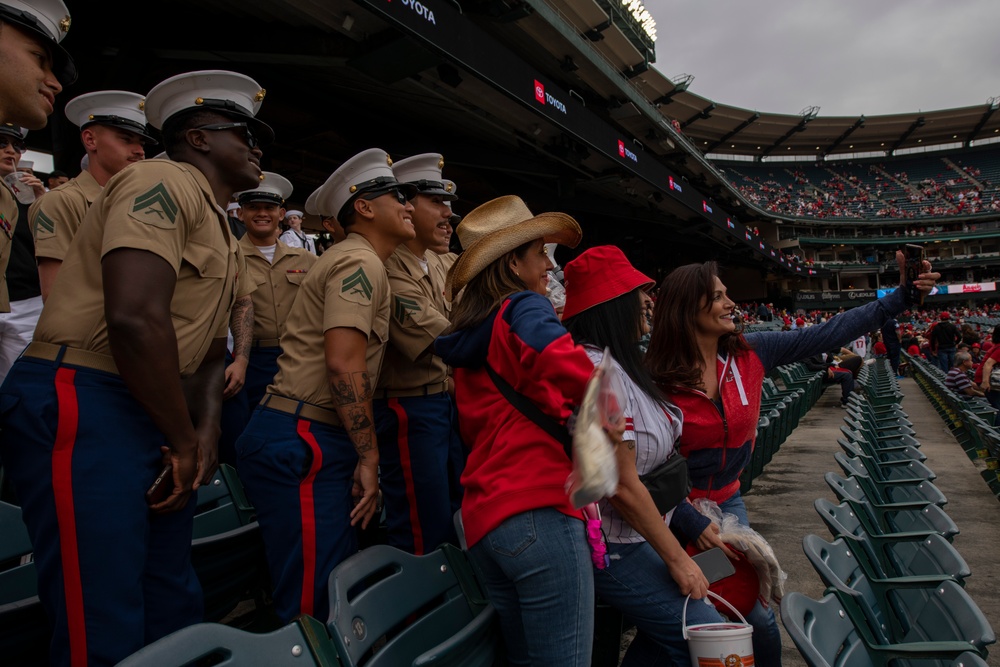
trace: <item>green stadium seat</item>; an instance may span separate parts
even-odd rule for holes
[[[341,663],[323,624],[308,616],[303,616],[280,629],[264,634],[255,634],[224,625],[209,623],[196,624],[173,633],[145,647],[118,664],[118,667],[200,667],[205,664],[214,667],[240,667],[249,666],[272,667],[339,667]]]
[[[385,545],[375,545],[349,558],[334,569],[329,580],[331,612],[327,625],[345,667],[363,664],[367,667],[461,665],[472,667],[487,667],[493,664],[500,650],[499,620],[479,587],[464,553],[448,544],[425,556],[415,556]]]

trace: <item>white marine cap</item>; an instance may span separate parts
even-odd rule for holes
[[[127,91],[111,90],[88,93],[77,97],[66,104],[64,112],[68,120],[82,129],[92,124],[106,125],[126,130],[151,141],[156,140],[147,133],[143,95]]]
[[[452,181],[448,179],[443,179],[442,182],[444,185],[445,190],[455,196],[450,198],[446,198],[444,202],[450,209],[452,205],[452,201],[457,200],[457,185]]]
[[[391,157],[384,150],[373,148],[361,152],[346,161],[330,175],[324,184],[310,195],[305,204],[306,212],[319,215],[324,218],[335,217],[340,221],[347,205],[360,195],[376,193],[386,193],[397,186],[411,199],[417,192],[416,186],[399,183],[393,174]]]
[[[9,123],[0,123],[0,134],[11,136],[23,140],[28,135],[28,129]]]
[[[249,77],[235,72],[218,70],[204,70],[181,74],[169,78],[158,84],[146,95],[145,112],[147,121],[152,127],[162,130],[165,122],[179,113],[195,110],[209,110],[229,116],[235,120],[246,121],[262,144],[273,142],[274,134],[269,125],[255,118],[265,96],[266,92],[258,83]]]
[[[239,209],[240,209],[240,205],[235,202],[231,202],[227,205],[226,209],[227,213],[230,213]]]
[[[34,166],[34,161],[30,160],[20,160],[18,163],[18,170],[32,170],[33,172]]]
[[[261,183],[255,188],[239,192],[234,195],[240,205],[250,202],[266,202],[283,206],[286,199],[292,194],[293,186],[288,179],[274,172],[264,171],[261,175]]]
[[[297,216],[300,218],[304,218],[304,215],[302,211],[294,209],[290,210],[287,210],[285,216],[286,219],[293,216]]]
[[[0,21],[11,23],[31,32],[44,40],[52,49],[53,61],[53,70],[59,81],[64,86],[74,83],[77,78],[77,70],[72,58],[60,43],[70,29],[71,19],[68,9],[62,0],[0,0]]]
[[[392,171],[397,180],[402,183],[409,183],[416,186],[419,194],[440,195],[449,200],[457,199],[453,192],[454,182],[446,181],[442,178],[442,171],[444,164],[443,156],[437,153],[427,153],[409,157],[392,164]],[[450,182],[451,188],[447,187]]]

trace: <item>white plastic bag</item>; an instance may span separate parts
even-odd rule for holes
[[[589,380],[581,406],[573,427],[573,470],[567,480],[566,487],[572,503],[578,509],[613,494],[617,488],[619,479],[614,447],[605,429],[616,423],[622,415],[626,399],[624,388],[613,367],[609,350],[605,349],[603,357]]]

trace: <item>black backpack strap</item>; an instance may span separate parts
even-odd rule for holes
[[[568,456],[572,459],[572,439],[566,427],[560,424],[553,418],[546,414],[535,404],[529,399],[517,391],[486,362],[485,367],[490,377],[501,393],[514,407],[558,442],[562,444]]]

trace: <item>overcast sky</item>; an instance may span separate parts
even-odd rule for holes
[[[657,23],[656,67],[670,78],[685,72],[696,76],[690,91],[720,103],[768,112],[795,114],[808,105],[820,105],[820,115],[870,115],[931,110],[984,104],[989,97],[1000,96],[1000,0],[644,0]]]

